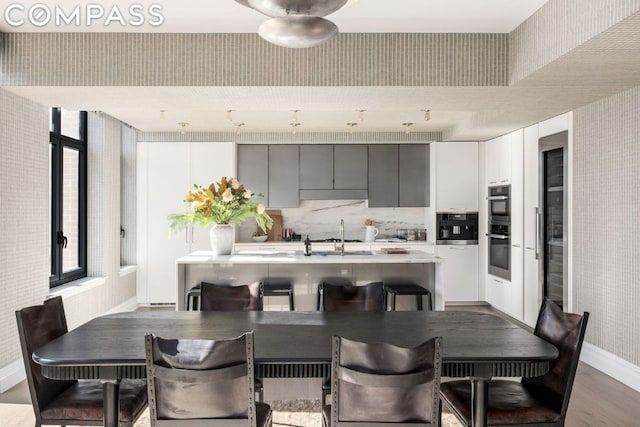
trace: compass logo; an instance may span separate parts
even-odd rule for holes
[[[58,5],[52,6],[42,3],[36,3],[28,5],[13,2],[4,9],[4,20],[10,27],[20,27],[28,23],[36,27],[44,27],[48,25],[62,26],[91,27],[98,25],[105,27],[112,25],[119,25],[123,27],[139,27],[145,24],[156,27],[160,26],[164,23],[165,19],[162,13],[163,6],[159,4],[144,5],[135,3],[123,8],[116,5],[108,6],[101,4],[95,4],[77,5],[73,8],[64,9]]]

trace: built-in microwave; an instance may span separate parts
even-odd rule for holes
[[[489,187],[489,194],[488,198],[489,204],[489,223],[495,223],[499,222],[504,224],[510,222],[510,186],[497,186],[493,187]]]

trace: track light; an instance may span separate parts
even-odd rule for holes
[[[291,132],[293,135],[297,134],[297,128],[302,124],[298,122],[292,122],[291,124],[290,122],[291,129],[292,127]]]
[[[431,119],[430,110],[429,110],[423,109],[425,110],[420,110],[424,112],[424,121],[429,121]]]
[[[226,120],[230,122],[233,122],[233,119],[232,114],[234,110],[227,110],[226,115]]]
[[[245,124],[246,123],[234,123],[234,125],[236,128],[236,135],[240,136],[242,128]]]
[[[408,123],[402,123],[403,126],[405,126],[405,134],[410,134],[410,127],[415,123],[411,123],[407,122]]]
[[[353,132],[353,127],[358,125],[358,123],[354,122],[346,123],[346,125],[349,127],[348,132],[350,134],[354,133]]]
[[[160,120],[165,120],[166,118],[165,110],[160,110]]]
[[[358,113],[358,119],[360,122],[364,122],[365,118],[365,114],[366,110],[356,110]]]
[[[186,129],[189,124],[190,123],[183,122],[178,123],[178,124],[181,128],[180,134],[185,135],[186,133]]]
[[[299,120],[299,116],[298,114],[300,110],[292,110],[292,121],[294,122],[298,122]]]

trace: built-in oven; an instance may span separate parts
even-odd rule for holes
[[[488,205],[489,215],[488,234],[488,273],[506,280],[511,280],[511,259],[510,228],[511,224],[510,217],[510,186],[497,186],[495,187],[489,187]]]

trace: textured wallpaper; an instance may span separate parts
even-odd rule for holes
[[[640,86],[630,90],[574,110],[574,228],[573,257],[574,261],[573,306],[576,312],[589,311],[591,315],[586,336],[587,341],[636,365],[640,365],[640,316],[637,311],[640,306]]]
[[[41,303],[49,293],[49,192],[48,161],[49,151],[49,109],[0,89],[0,237],[0,309],[0,359],[0,368],[21,357],[15,316],[13,312],[24,307]]]

